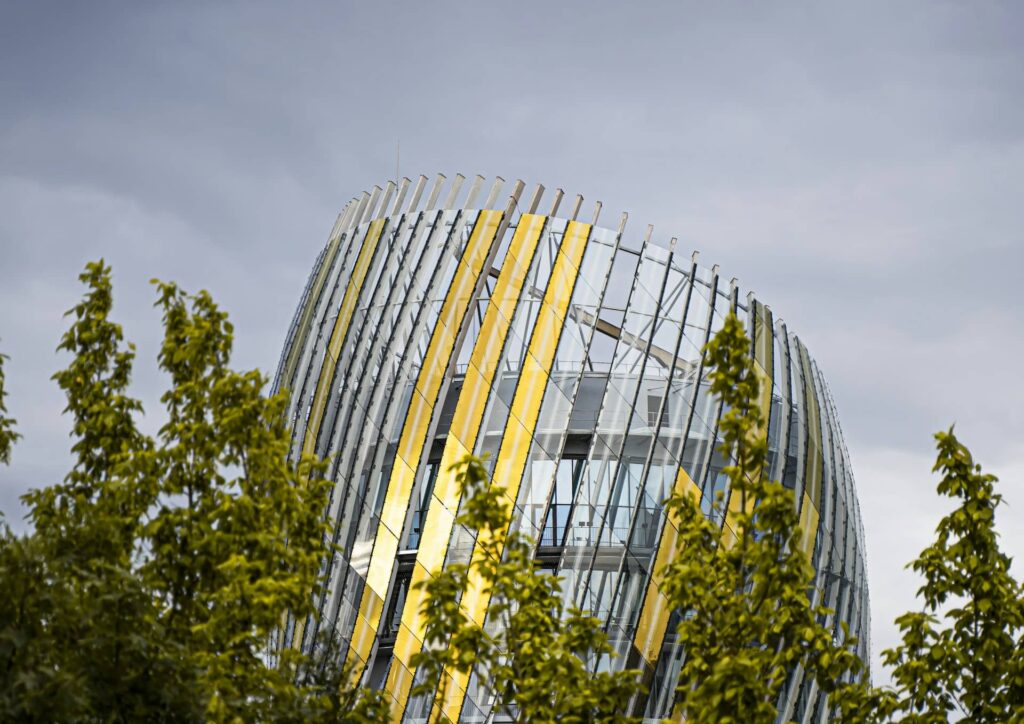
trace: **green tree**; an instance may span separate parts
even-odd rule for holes
[[[886,664],[892,667],[897,700],[891,710],[905,722],[938,723],[957,717],[973,722],[1024,721],[1024,587],[1010,575],[1010,558],[999,549],[994,513],[1004,500],[995,490],[996,477],[983,471],[951,430],[936,434],[938,454],[934,470],[942,474],[937,493],[957,501],[958,506],[938,523],[936,540],[908,566],[921,575],[925,582],[918,592],[924,610],[904,614],[895,621],[902,632],[902,644],[882,653]]]
[[[518,532],[507,533],[510,512],[499,484],[490,485],[487,470],[479,459],[468,456],[455,466],[465,503],[457,522],[476,532],[485,554],[467,564],[454,564],[421,584],[425,594],[421,609],[425,622],[425,649],[413,656],[412,663],[425,677],[412,694],[430,696],[447,686],[448,672],[485,674],[496,697],[493,709],[524,722],[626,722],[632,720],[620,713],[639,686],[639,671],[592,673],[586,663],[612,651],[600,621],[575,608],[564,609],[557,576],[536,571],[532,540]],[[472,621],[459,606],[459,598],[467,589],[473,577],[490,596],[489,614],[498,624],[495,630]],[[431,720],[446,720],[438,705],[431,713]]]
[[[790,672],[799,666],[841,705],[844,696],[864,698],[853,682],[862,665],[852,650],[852,637],[837,643],[822,622],[831,611],[811,604],[807,594],[813,585],[813,570],[801,546],[802,534],[792,492],[764,475],[768,444],[761,433],[763,422],[758,400],[759,384],[750,353],[750,341],[737,317],[732,313],[705,350],[712,392],[722,400],[725,411],[719,423],[722,439],[721,454],[732,463],[722,470],[728,477],[732,506],[721,497],[715,503],[715,516],[705,517],[692,491],[677,493],[666,503],[680,530],[677,550],[664,571],[663,591],[673,606],[684,613],[677,632],[686,652],[678,680],[679,705],[688,722],[775,722],[781,692]],[[733,535],[724,537],[719,523],[724,517]]]
[[[168,415],[155,440],[141,433],[135,423],[142,405],[128,394],[134,351],[110,316],[113,301],[109,268],[101,262],[89,264],[80,279],[89,287],[84,299],[68,313],[73,320],[59,347],[72,356],[69,367],[53,376],[66,394],[72,426],[74,465],[64,481],[25,495],[35,531],[20,538],[6,529],[0,541],[0,633],[0,720],[372,721],[387,713],[381,696],[340,687],[345,680],[328,662],[312,660],[293,649],[274,650],[270,642],[289,611],[302,618],[312,611],[312,594],[318,590],[326,530],[323,514],[330,484],[322,479],[323,463],[309,457],[289,464],[283,396],[263,397],[266,380],[259,372],[236,373],[229,366],[233,328],[205,291],[190,297],[172,284],[156,283],[165,332],[158,360],[172,383],[161,399]],[[12,437],[10,424],[0,418],[0,448],[5,460]]]

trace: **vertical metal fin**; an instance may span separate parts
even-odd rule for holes
[[[464,206],[465,209],[472,209],[484,181],[484,177],[480,175],[476,175],[470,187]]]
[[[446,177],[444,175],[439,173],[435,178],[434,184],[426,203],[425,210],[427,211],[434,210]]]
[[[574,221],[576,220],[580,210],[583,200],[583,195],[577,195],[575,199],[571,214],[569,218]]]
[[[425,175],[420,175],[417,180],[409,205],[406,211],[407,214],[411,214],[416,212],[426,184],[427,178]]]
[[[564,190],[560,188],[556,188],[550,212],[549,211],[549,216],[554,217],[557,215],[557,212],[564,194]]]
[[[410,185],[412,181],[407,177],[403,177],[391,211],[389,212],[389,216],[393,216],[400,213],[403,204]]]
[[[545,190],[545,187],[541,184],[537,184],[532,195],[527,209],[525,213],[535,214]]]
[[[454,209],[456,200],[465,178],[461,173],[457,173],[454,179],[448,195],[443,206],[444,209]]]
[[[496,176],[490,192],[483,206],[484,209],[492,209],[497,200],[505,180],[501,176]]]

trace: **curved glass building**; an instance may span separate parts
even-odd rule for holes
[[[766,305],[725,277],[646,228],[630,229],[624,215],[603,226],[600,204],[583,211],[582,200],[514,184],[436,177],[378,187],[347,204],[317,259],[287,336],[274,386],[289,390],[294,450],[330,457],[329,475],[335,482],[328,513],[341,552],[324,564],[328,582],[316,619],[288,621],[281,645],[309,648],[323,629],[334,630],[369,685],[388,690],[396,715],[413,722],[425,718],[428,703],[409,697],[416,676],[409,659],[423,646],[419,594],[410,587],[452,561],[469,561],[474,537],[454,523],[461,499],[449,466],[467,453],[489,454],[488,465],[515,507],[512,525],[534,536],[539,564],[562,575],[565,596],[603,621],[619,656],[593,665],[643,669],[650,694],[631,704],[635,713],[652,719],[670,715],[680,656],[672,613],[659,591],[657,574],[678,538],[661,505],[674,488],[698,490],[706,508],[726,483],[717,446],[718,402],[709,395],[700,351],[732,307],[747,326],[762,384],[771,475],[795,491],[817,580],[810,595],[834,609],[836,637],[845,619],[866,661],[869,619],[863,535],[851,468],[830,392],[807,348]],[[461,721],[483,721],[491,711],[486,681],[453,679],[447,687],[446,714]],[[819,722],[829,716],[816,684],[793,671],[780,704],[780,717]],[[463,598],[462,606],[476,621],[487,622],[488,601],[483,595]]]

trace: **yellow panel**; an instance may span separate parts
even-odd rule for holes
[[[414,678],[413,673],[402,662],[407,660],[414,652],[403,641],[417,644],[403,624],[399,629],[395,646],[395,660],[390,667],[385,682],[384,690],[391,694],[395,702],[392,711],[393,720],[397,722],[401,721],[403,710],[410,694]],[[404,647],[399,652],[399,645]],[[400,652],[405,657],[400,656]]]
[[[816,539],[819,520],[819,513],[810,496],[805,491],[802,500],[800,519],[800,524],[803,534],[802,543],[803,549],[809,561],[812,558]]]
[[[424,526],[413,574],[413,583],[441,569],[446,555],[461,495],[452,466],[474,449],[489,392],[522,287],[546,220],[544,216],[524,215],[520,219],[490,299],[470,358],[471,362],[461,389],[440,463]],[[385,686],[403,708],[408,699],[412,676],[410,658],[421,649],[424,624],[421,614],[422,594],[410,590],[402,611],[402,623],[395,646],[395,659],[401,666],[392,666]]]
[[[335,323],[321,369],[307,423],[303,447],[303,452],[310,454],[314,452],[321,421],[340,352],[366,276],[385,223],[386,219],[376,219],[369,226],[347,286]]]
[[[822,454],[822,441],[820,421],[820,408],[816,388],[813,382],[813,372],[807,352],[803,345],[798,344],[804,380],[804,395],[807,412],[807,427],[809,434],[805,465],[805,481],[804,490],[808,491],[815,508],[820,507],[821,497],[823,459]]]
[[[451,512],[457,511],[460,493],[457,477],[457,471],[452,469],[453,465],[471,452],[471,448],[467,447],[459,437],[449,434],[439,468],[432,495],[432,499],[428,502],[433,506],[434,497]],[[472,444],[475,439],[475,435],[470,435],[465,438]],[[452,463],[445,467],[443,464],[450,461]],[[424,543],[421,538],[421,550]],[[451,452],[447,452],[450,446]]]
[[[510,411],[520,421],[528,428],[527,435],[532,431],[538,418],[540,405],[546,388],[550,366],[544,368],[533,356],[528,356],[522,364],[516,391]],[[549,316],[542,313],[539,318]]]
[[[455,438],[459,441],[474,441],[485,405],[489,384],[488,378],[479,371],[474,363],[470,362],[466,372],[460,397],[465,396],[469,399],[463,405],[456,405],[448,435]],[[462,444],[459,452],[461,457],[472,447]]]
[[[396,455],[408,461],[415,467],[422,446],[422,442],[426,436],[433,408],[432,398],[426,398],[416,389],[411,397]],[[432,374],[428,371],[423,374]]]
[[[383,600],[371,591],[365,591],[361,602],[354,633],[349,650],[348,660],[354,664],[358,658],[358,663],[366,664],[372,649],[374,638],[373,633],[379,624],[383,610]]]
[[[371,555],[367,579],[363,594],[364,599],[371,591],[378,591],[381,598],[385,596],[395,563],[398,546],[397,537],[401,532],[410,501],[415,474],[421,457],[438,392],[453,351],[456,332],[460,327],[470,305],[472,294],[496,237],[497,228],[503,216],[501,211],[487,210],[480,213],[448,290],[419,372],[407,415],[404,421],[397,455],[388,481],[382,513]],[[353,641],[368,639],[371,647],[379,627],[380,615],[375,618],[357,618]],[[353,645],[349,653],[349,661],[359,652]]]
[[[394,561],[398,550],[398,537],[386,527],[380,526],[378,529],[366,582],[366,587],[375,592],[382,598],[386,596],[391,574],[392,566],[380,565],[374,565],[375,561],[389,560]]]
[[[435,400],[443,380],[445,370],[427,366],[428,362],[448,359],[453,348],[461,318],[444,320],[439,317],[434,329],[415,388],[418,393],[428,400]],[[442,309],[441,317],[449,316],[454,311],[464,311],[469,299],[454,296],[451,291]],[[471,268],[460,264],[456,272],[456,281],[464,281],[471,272]],[[462,301],[463,305],[457,305],[456,301]]]
[[[419,549],[417,553],[417,560],[425,569],[433,574],[440,570],[443,565],[455,517],[452,511],[444,504],[436,504],[431,499],[423,528],[424,533],[421,537]],[[447,531],[449,535],[440,535]]]
[[[659,589],[663,578],[662,571],[676,551],[679,537],[678,518],[674,513],[667,521],[656,554],[654,568],[651,575],[634,639],[635,645],[647,662],[652,664],[656,661],[664,640],[671,611],[668,601]],[[673,488],[673,495],[689,493],[695,496],[696,501],[700,501],[700,489],[683,469],[679,468]]]
[[[568,224],[558,252],[534,329],[530,337],[528,352],[516,390],[493,474],[494,484],[504,488],[509,499],[516,500],[523,475],[544,391],[546,379],[553,361],[562,325],[556,321],[564,320],[590,231],[590,225],[572,221]],[[477,623],[483,624],[490,596],[480,589],[479,582],[472,580],[461,602],[463,610]],[[456,672],[448,672],[452,675],[454,684],[442,705],[445,715],[456,721],[463,705],[468,678]],[[472,560],[478,560],[483,554],[479,538],[472,553]],[[495,531],[498,536],[507,533],[507,525],[505,531]]]
[[[395,495],[388,495],[385,499],[380,518],[380,531],[390,530],[394,536],[401,532],[404,521],[407,505],[402,504],[403,497],[407,498],[411,493],[415,478],[415,472],[414,463],[410,463],[402,458],[396,457],[394,462],[389,481],[389,492],[394,489]],[[374,561],[382,560],[382,554],[374,552],[371,555],[370,573],[372,576]]]

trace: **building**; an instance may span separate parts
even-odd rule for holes
[[[565,595],[603,620],[620,656],[614,665],[644,669],[651,693],[637,711],[653,718],[669,715],[680,656],[669,611],[651,576],[660,552],[672,550],[675,530],[666,524],[661,503],[676,485],[694,485],[707,503],[724,487],[723,462],[715,448],[719,404],[708,395],[699,352],[732,306],[747,325],[763,381],[771,475],[795,491],[804,528],[816,532],[806,551],[817,570],[815,596],[838,612],[835,622],[847,620],[866,660],[870,626],[862,531],[852,472],[831,396],[819,369],[800,340],[753,295],[666,240],[655,240],[651,229],[630,230],[625,215],[601,227],[600,204],[585,213],[581,202],[516,183],[502,195],[503,182],[440,177],[378,187],[346,205],[319,256],[289,330],[274,386],[291,390],[292,450],[331,456],[330,475],[336,482],[328,513],[343,553],[325,563],[329,581],[317,619],[287,622],[282,645],[310,647],[320,629],[333,626],[370,685],[387,688],[408,722],[422,718],[423,702],[409,701],[411,655],[421,647],[422,624],[408,586],[448,562],[468,559],[475,541],[453,523],[460,499],[447,467],[468,452],[489,453],[489,465],[515,502],[514,524],[536,537],[538,560],[564,577]],[[781,704],[787,717],[813,722],[825,718],[824,697],[796,671]],[[464,721],[483,721],[488,712],[487,691],[478,680],[455,687],[451,705]],[[487,614],[485,600],[466,605],[479,621]]]

